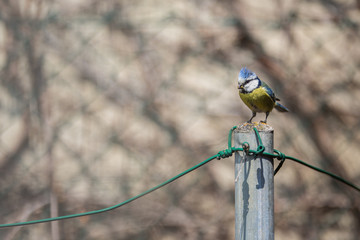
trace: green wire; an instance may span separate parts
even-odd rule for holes
[[[274,150],[275,154],[268,153],[264,152],[262,154],[266,156],[267,156],[281,160],[279,166],[276,170],[274,174],[276,174],[283,164],[285,159],[288,159],[294,161],[314,170],[331,177],[351,187],[360,192],[360,187],[357,186],[339,176],[327,171],[311,165],[294,157],[288,156],[275,149]],[[255,127],[254,130],[258,138],[260,138],[258,131]],[[260,145],[262,144],[261,140],[259,140]],[[255,154],[258,151],[254,151]]]
[[[294,161],[303,165],[314,170],[327,175],[349,186],[360,192],[360,187],[359,187],[344,179],[332,173],[319,168],[311,165],[307,163],[293,157],[289,156],[285,156],[287,160],[288,159]]]
[[[237,126],[233,126],[230,130],[229,132],[228,139],[228,149],[231,149],[232,147],[232,135],[233,131],[237,128]]]
[[[181,173],[158,185],[145,191],[140,194],[118,204],[113,206],[97,210],[81,213],[50,218],[35,220],[31,221],[21,222],[6,224],[0,224],[0,228],[20,226],[47,222],[67,219],[91,215],[98,214],[113,210],[123,206],[152,192],[172,182],[189,173],[206,164],[214,159],[218,159],[225,158],[232,156],[232,153],[238,151],[243,151],[243,148],[238,148],[232,147],[232,135],[233,131],[238,127],[236,125],[230,129],[228,139],[228,148],[211,157]],[[360,188],[348,181],[334,174],[319,168],[311,165],[293,157],[286,155],[275,149],[274,150],[275,154],[271,153],[264,152],[265,148],[263,144],[257,129],[253,128],[258,139],[259,143],[257,150],[249,150],[247,153],[257,155],[262,155],[281,160],[281,161],[275,171],[275,175],[284,163],[285,159],[291,160],[301,164],[314,170],[327,175],[351,187],[360,192]]]
[[[61,220],[79,217],[91,215],[98,214],[113,210],[129,203],[150,193],[158,189],[163,187],[168,184],[193,171],[209,162],[218,157],[218,154],[217,154],[196,165],[181,173],[158,185],[142,193],[127,200],[116,205],[98,210],[90,211],[88,212],[75,214],[56,217],[52,218],[48,218],[30,221],[13,223],[7,224],[2,224],[1,223],[0,228],[11,227],[27,225]]]

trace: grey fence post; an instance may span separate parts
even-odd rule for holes
[[[249,156],[241,152],[236,152],[235,157],[235,240],[270,240],[274,239],[274,180],[273,159],[262,156]],[[251,150],[257,150],[259,142],[253,128],[254,124],[246,124],[237,128],[234,132],[234,137],[235,147],[243,147],[243,143],[248,142]],[[257,128],[266,152],[273,153],[273,128],[264,124],[258,124]]]

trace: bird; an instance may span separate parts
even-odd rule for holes
[[[277,102],[281,100],[276,97],[273,91],[265,82],[261,81],[259,77],[253,72],[245,67],[240,70],[238,77],[238,83],[239,95],[242,100],[252,112],[252,116],[247,123],[251,123],[253,118],[255,117],[258,112],[264,112],[266,115],[265,120],[260,122],[267,124],[267,119],[270,113],[274,108],[281,112],[289,112],[289,109]]]

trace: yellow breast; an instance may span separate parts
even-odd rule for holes
[[[241,93],[239,92],[240,97],[247,106],[254,112],[270,112],[273,108],[275,103],[272,99],[267,93],[265,89],[261,87],[260,87],[249,93]]]

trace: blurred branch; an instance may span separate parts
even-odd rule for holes
[[[10,218],[10,222],[24,221],[28,220],[30,216],[42,208],[49,203],[49,199],[47,194],[46,193],[41,196],[37,197],[37,198],[32,200],[28,199],[28,202],[21,209],[17,208],[18,210],[12,214],[15,217]],[[22,227],[16,227],[9,229],[9,232],[4,236],[4,240],[10,240],[14,239],[17,232],[19,232]]]
[[[21,132],[19,137],[17,137],[17,142],[14,146],[0,161],[0,174],[4,180],[5,178],[6,180],[7,175],[12,174],[16,170],[15,169],[22,160],[22,156],[28,148],[29,146],[29,115],[27,112],[23,115],[23,119],[22,124],[23,128]]]

